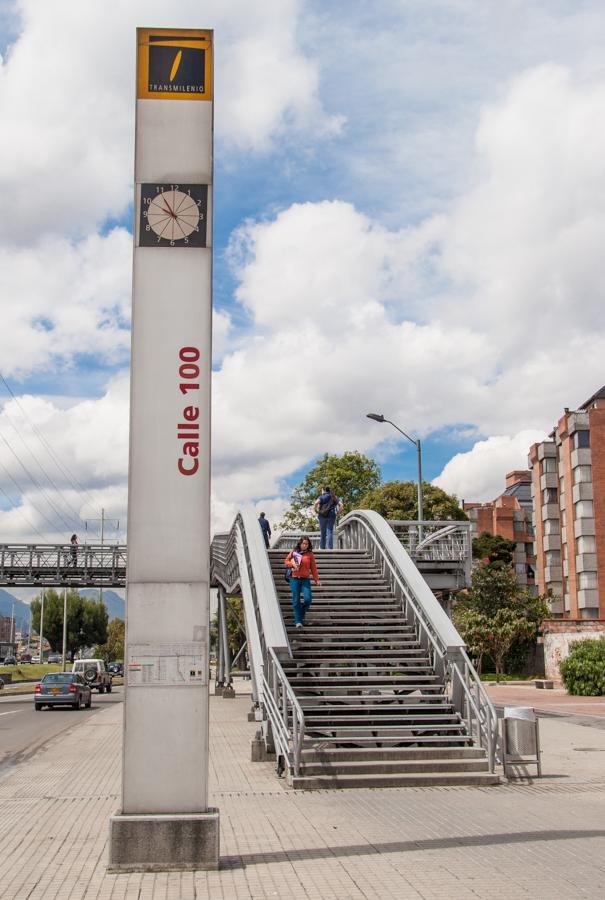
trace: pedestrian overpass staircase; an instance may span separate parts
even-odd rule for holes
[[[299,535],[282,535],[267,553],[255,516],[239,514],[229,534],[214,538],[211,557],[212,581],[219,589],[219,619],[225,620],[225,597],[237,593],[243,596],[253,690],[264,750],[273,753],[294,788],[321,788],[496,784],[497,721],[495,711],[467,656],[463,642],[392,527],[374,511],[355,511],[344,518],[337,529],[338,550],[316,552],[321,585],[313,587],[313,604],[302,629],[294,629],[289,586],[284,577],[284,557]],[[222,627],[219,651],[226,653],[226,629]]]

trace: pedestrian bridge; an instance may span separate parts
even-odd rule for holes
[[[126,557],[127,549],[125,545],[94,544],[79,546],[75,552],[70,544],[0,544],[0,586],[7,587],[113,587],[124,588],[126,578]]]
[[[125,544],[87,544],[78,547],[75,554],[71,544],[0,544],[0,587],[125,587],[127,548]],[[389,525],[422,574],[433,591],[449,592],[470,585],[471,551],[470,523],[446,521],[390,521]],[[286,533],[280,537],[279,546],[286,548],[294,545],[299,535]],[[318,544],[318,535],[313,535],[314,544]]]
[[[230,651],[227,630],[227,602],[230,596],[243,598],[247,651],[256,718],[261,726],[252,750],[258,759],[276,758],[278,772],[284,772],[293,787],[305,789],[451,784],[495,784],[498,749],[497,716],[467,654],[464,642],[429,585],[430,578],[456,577],[462,587],[470,570],[470,535],[467,523],[388,522],[374,511],[358,510],[347,514],[337,525],[334,550],[315,550],[318,536],[311,534],[321,583],[313,588],[313,602],[301,626],[295,625],[289,587],[284,577],[284,557],[301,536],[300,532],[278,535],[268,553],[254,513],[238,513],[230,532],[214,536],[211,552],[211,584],[218,589],[217,691],[232,697]]]

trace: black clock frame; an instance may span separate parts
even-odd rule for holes
[[[139,238],[138,245],[142,247],[184,247],[202,248],[206,247],[207,227],[208,185],[204,184],[158,183],[143,183],[141,187],[139,218]],[[173,190],[177,190],[190,195],[198,204],[200,218],[197,230],[188,235],[186,239],[182,238],[172,240],[159,237],[153,230],[147,221],[146,212],[150,202],[160,194]]]

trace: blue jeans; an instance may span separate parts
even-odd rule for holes
[[[292,602],[295,625],[304,622],[305,615],[312,603],[311,582],[310,578],[290,577],[290,583],[292,598]],[[301,603],[301,594],[302,592],[303,598]]]
[[[326,542],[327,544],[327,549],[333,549],[333,531],[335,526],[336,518],[335,513],[328,516],[318,516],[320,532],[320,549],[326,549]]]

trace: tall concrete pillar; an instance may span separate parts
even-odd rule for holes
[[[208,760],[210,425],[212,244],[213,108],[212,31],[167,29],[137,29],[137,71],[133,303],[128,528],[128,551],[122,811],[111,819],[110,869],[122,870],[217,868],[218,864],[218,811],[208,809]]]

